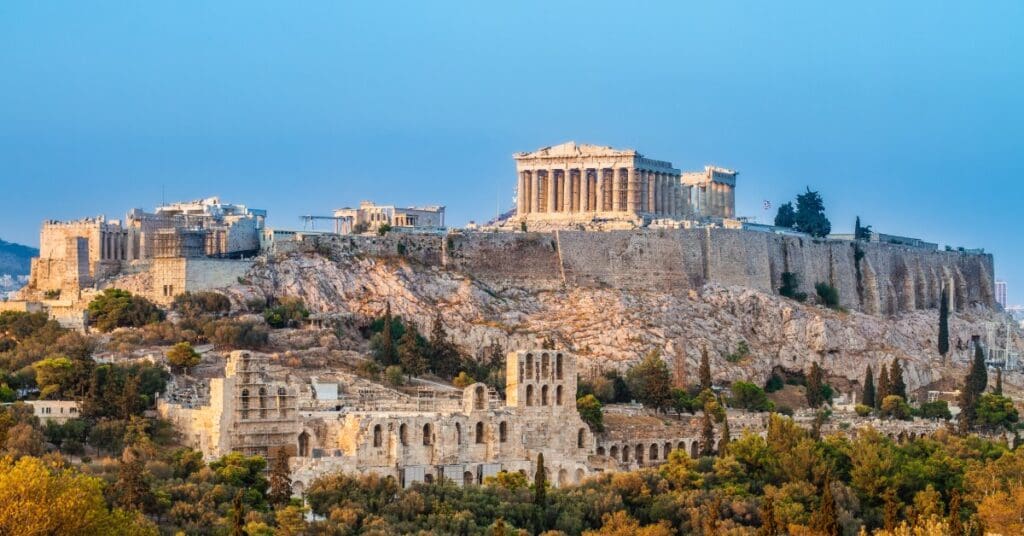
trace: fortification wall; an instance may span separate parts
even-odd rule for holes
[[[451,269],[462,271],[493,286],[515,285],[542,288],[560,284],[633,290],[684,291],[709,283],[750,288],[778,294],[784,271],[797,274],[801,291],[816,300],[815,283],[828,283],[838,289],[841,306],[874,314],[888,314],[938,306],[942,286],[951,289],[951,301],[958,310],[974,304],[994,306],[993,260],[991,255],[927,250],[886,244],[821,240],[740,230],[706,229],[652,229],[602,232],[560,231],[551,233],[453,234],[448,238],[442,263]]]

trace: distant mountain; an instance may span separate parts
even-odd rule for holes
[[[29,274],[31,258],[38,256],[39,250],[31,247],[0,240],[0,275],[8,274],[14,276]]]

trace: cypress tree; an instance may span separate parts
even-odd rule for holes
[[[958,489],[954,488],[950,495],[948,523],[950,536],[964,536],[964,528],[960,517],[961,503],[961,497]]]
[[[822,393],[823,381],[823,371],[817,362],[812,362],[811,369],[807,377],[806,388],[806,396],[809,406],[816,408],[820,406],[825,401]]]
[[[291,485],[292,485],[288,463],[289,456],[286,448],[277,448],[275,454],[274,462],[269,475],[269,489],[267,495],[268,502],[275,506],[282,506],[287,505],[291,497]]]
[[[731,438],[728,421],[727,413],[722,422],[721,433],[718,452],[719,457],[723,457],[727,455],[728,448]]]
[[[993,394],[997,395],[1002,396],[1002,368],[1000,367],[996,369],[996,374],[995,385],[993,389]]]
[[[882,364],[877,387],[876,390],[875,405],[876,409],[880,407],[884,398],[890,394],[890,384],[888,374],[888,370],[886,366]]]
[[[231,517],[231,523],[230,536],[246,536],[243,505],[242,502],[243,493],[240,489],[234,497],[232,502]]]
[[[712,385],[712,375],[709,360],[707,346],[702,347],[701,360],[699,368],[699,379],[701,391],[711,389]]]
[[[873,371],[871,365],[869,364],[866,369],[865,376],[863,383],[863,391],[861,403],[869,407],[874,407],[876,394],[874,382]]]
[[[975,356],[966,377],[962,388],[959,402],[961,407],[961,412],[959,418],[960,432],[965,433],[973,427],[976,411],[976,402],[987,386],[987,373],[984,352],[979,340],[975,342]]]
[[[547,484],[543,453],[539,453],[537,457],[537,462],[534,483],[534,504],[539,508],[543,508],[546,504],[546,492]]]
[[[700,444],[700,454],[703,456],[710,456],[714,454],[714,428],[712,419],[710,402],[704,405],[702,429]]]
[[[890,366],[889,379],[890,385],[889,394],[899,396],[905,400],[907,399],[906,386],[903,376],[903,370],[898,358],[894,358]]]
[[[776,518],[774,507],[774,501],[770,495],[765,495],[762,504],[760,513],[761,521],[761,525],[757,532],[757,536],[776,536],[782,531]]]
[[[949,314],[948,295],[948,291],[943,287],[941,294],[941,299],[939,309],[938,352],[945,358],[949,351],[949,331],[948,318]]]
[[[839,523],[836,503],[832,492],[831,479],[826,477],[823,488],[821,503],[819,509],[816,513],[814,527],[819,532],[827,536],[840,536],[841,532]]]

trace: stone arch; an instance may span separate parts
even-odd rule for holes
[[[604,456],[606,451],[605,452],[605,448],[603,446],[599,446],[596,450],[596,454],[600,456]]]
[[[425,446],[431,446],[433,443],[433,431],[432,426],[429,422],[423,425],[422,434],[422,444]]]
[[[266,418],[268,406],[267,401],[267,392],[265,387],[260,387],[258,392],[259,396],[259,402],[260,418]]]
[[[486,391],[483,385],[477,385],[474,389],[474,406],[473,404],[474,410],[481,410],[485,409],[486,405]]]
[[[399,439],[402,446],[408,446],[407,426],[405,423],[401,423],[399,427]]]
[[[478,444],[483,444],[485,441],[485,435],[484,424],[482,421],[478,421],[475,426],[475,442]]]
[[[475,484],[475,477],[473,473],[469,471],[465,471],[463,474],[463,485],[467,486]]]
[[[248,389],[243,389],[241,395],[241,406],[243,410],[247,410],[249,407],[249,401],[250,393]],[[243,418],[245,418],[245,414],[243,412]]]
[[[530,380],[534,379],[534,358],[533,354],[527,354],[526,361],[526,379]]]
[[[699,456],[699,447],[698,442],[695,440],[691,443],[690,448],[690,454],[693,459],[697,459]]]
[[[644,446],[641,444],[637,444],[634,449],[635,454],[635,458],[638,464],[644,464]]]
[[[543,385],[541,389],[541,406],[547,406],[549,403],[548,397],[549,389],[548,385]]]
[[[570,484],[568,471],[564,468],[560,468],[558,475],[558,484],[561,488]]]
[[[501,421],[499,424],[499,442],[503,443],[507,441],[508,433],[508,425],[506,421]]]
[[[425,475],[424,473],[424,483],[429,484],[433,484],[434,480],[434,475],[430,473],[426,473]]]
[[[617,459],[619,456],[619,451],[618,446],[614,445],[613,444],[610,448],[609,452],[609,456],[614,459]]]
[[[578,484],[582,482],[584,480],[585,476],[585,471],[581,468],[577,468],[575,472],[575,475],[574,482]]]
[[[584,448],[585,445],[586,433],[584,428],[579,428],[577,435],[577,448]]]
[[[455,424],[456,434],[456,444],[462,445],[462,430],[461,423],[456,422]]]
[[[686,446],[685,441],[679,441],[677,445],[677,449],[681,450],[686,451]]]
[[[555,405],[559,405],[559,406],[563,404],[563,388],[561,385],[557,385],[555,392],[556,393],[555,398]]]
[[[564,379],[563,376],[563,354],[559,353],[556,356],[555,371],[556,375],[556,379],[560,380]]]
[[[299,456],[304,457],[308,457],[310,454],[310,434],[306,431],[302,431],[298,436],[298,450]]]
[[[526,390],[526,406],[534,406],[534,385],[527,385]]]
[[[651,444],[649,450],[649,460],[653,462],[659,459],[658,452],[658,444]]]
[[[669,456],[672,449],[672,447],[671,442],[665,442],[663,448],[663,457],[666,461],[667,460]]]
[[[383,442],[382,432],[382,428],[380,424],[376,424],[373,428],[373,436],[372,441],[374,447],[381,447]]]
[[[542,354],[541,361],[541,370],[540,374],[539,379],[546,380],[550,379],[550,355],[546,352]]]

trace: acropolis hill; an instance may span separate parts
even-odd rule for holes
[[[44,223],[42,252],[23,297],[42,304],[69,324],[83,324],[81,311],[98,289],[119,286],[165,305],[182,292],[220,288],[240,303],[253,296],[301,296],[313,312],[328,317],[377,316],[386,304],[425,327],[439,307],[451,320],[457,343],[474,355],[496,340],[509,350],[532,347],[547,337],[580,356],[582,371],[625,366],[655,348],[679,371],[692,370],[704,345],[729,377],[764,380],[776,366],[800,371],[812,358],[855,381],[869,363],[905,357],[911,386],[920,387],[953,377],[935,351],[935,317],[943,287],[956,316],[950,341],[963,353],[973,336],[987,337],[995,321],[993,259],[989,254],[877,242],[828,239],[750,226],[735,218],[736,172],[713,166],[688,174],[637,152],[570,143],[516,155],[519,213],[497,228],[480,231],[415,227],[417,219],[443,222],[443,206],[424,211],[366,204],[332,218],[340,232],[281,231],[264,227],[265,212],[212,199],[163,206],[152,214],[136,209],[123,221],[99,219]],[[828,283],[838,291],[840,312],[816,305],[815,284]],[[779,296],[784,274],[795,276],[799,291],[811,297],[807,305]],[[749,357],[737,363],[724,360],[742,340],[752,349]],[[384,222],[395,224],[386,235],[351,231]]]

